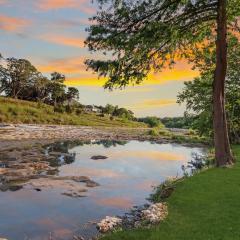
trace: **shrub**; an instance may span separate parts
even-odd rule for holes
[[[148,135],[153,136],[159,136],[159,131],[156,129],[152,129],[148,131]]]
[[[10,106],[8,109],[8,112],[12,114],[10,115],[17,116],[18,114],[17,109]]]
[[[165,129],[160,129],[159,132],[159,134],[163,136],[170,137],[172,136],[172,133],[169,131]]]
[[[66,113],[70,113],[69,114],[73,112],[73,108],[69,105],[66,105],[65,108]]]
[[[54,107],[54,112],[63,113],[64,113],[64,106],[58,105]]]
[[[149,127],[153,128],[156,127],[160,128],[164,127],[160,120],[156,117],[148,117],[144,118],[138,120],[142,122],[143,122],[149,125]]]
[[[77,108],[75,112],[77,116],[78,115],[81,115],[82,113],[82,109]]]
[[[154,192],[151,194],[149,199],[150,201],[155,203],[157,202],[161,202],[170,197],[176,187],[177,182],[181,181],[183,179],[181,178],[169,178],[163,182],[158,186],[154,188]]]

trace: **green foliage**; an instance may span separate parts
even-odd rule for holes
[[[155,226],[149,229],[138,229],[120,232],[108,235],[102,238],[104,240],[151,240],[157,240],[161,239],[168,240],[201,240],[205,239],[212,240],[238,240],[240,235],[240,228],[239,230],[240,220],[239,216],[240,206],[239,202],[240,194],[239,188],[240,168],[240,146],[238,145],[233,148],[237,161],[233,167],[229,168],[213,168],[209,169],[177,183],[174,187],[175,189],[172,195],[167,200],[168,211],[169,213],[167,218],[157,226]]]
[[[168,130],[166,129],[159,129],[159,134],[162,136],[168,137],[172,137],[173,134]]]
[[[159,136],[159,132],[158,129],[154,128],[148,131],[148,135],[155,137]]]
[[[134,113],[131,111],[125,108],[119,108],[118,106],[114,106],[110,104],[108,104],[104,107],[102,107],[102,113],[105,114],[111,115],[111,117],[119,117],[124,119],[133,120],[134,120]]]
[[[169,128],[173,128],[188,129],[192,127],[192,125],[194,118],[189,116],[185,116],[183,117],[169,117],[161,118],[160,120],[164,125],[165,127]]]
[[[115,106],[111,105],[112,104],[107,104],[103,109],[103,111],[102,112],[106,114],[112,115],[115,109]]]
[[[77,88],[72,87],[68,87],[68,90],[66,94],[66,97],[68,101],[72,101],[74,99],[79,99],[79,92]]]
[[[151,1],[153,0],[140,1],[98,0],[102,5],[96,16],[92,17],[93,23],[88,29],[89,35],[86,41],[90,51],[102,51],[107,57],[102,60],[90,59],[86,61],[86,64],[101,76],[108,76],[108,80],[104,87],[111,89],[115,87],[123,87],[129,84],[138,84],[147,78],[149,72],[153,70],[159,71],[168,65],[174,64],[176,59],[180,57],[189,57],[203,42],[214,41],[216,36],[213,30],[216,28],[217,10],[217,1],[198,0],[194,6],[190,0],[179,0],[175,1],[163,0]],[[239,4],[239,0],[228,0],[228,13],[229,25],[233,28],[232,24],[240,14],[239,7],[232,7]]]
[[[193,82],[185,82],[185,86],[182,92],[178,96],[178,103],[186,102],[187,111],[186,118],[190,118],[192,121],[191,127],[197,130],[199,134],[208,137],[213,137],[212,118],[212,113],[213,109],[212,104],[212,87],[214,75],[214,67],[215,51],[210,54],[207,47],[206,49],[196,49],[198,58],[196,61],[200,70],[200,77],[195,78]],[[239,102],[240,96],[240,44],[238,39],[233,36],[229,35],[228,42],[228,67],[226,83],[226,105],[227,117],[230,133],[230,138],[232,142],[240,142],[240,100]]]
[[[138,121],[143,122],[149,125],[149,127],[156,128],[160,128],[164,127],[162,123],[159,119],[159,118],[153,116],[151,117],[139,118]]]
[[[56,105],[55,107],[54,105],[54,112],[63,113],[64,113],[65,109],[64,106],[60,105]]]
[[[154,188],[154,191],[150,196],[149,200],[155,203],[157,202],[161,202],[166,201],[167,198],[169,198],[175,189],[177,185],[178,182],[183,180],[184,179],[174,178],[169,178],[166,180],[158,186]]]
[[[81,108],[77,108],[76,111],[76,115],[78,115],[82,114],[83,110]]]
[[[65,101],[68,101],[68,106],[72,100],[79,98],[79,94],[78,89],[72,87],[66,88],[66,84],[64,86],[65,76],[59,73],[55,72],[51,74],[51,79],[44,77],[28,60],[22,59],[10,58],[4,59],[0,57],[0,95],[2,92],[5,96],[24,100],[42,102],[54,105],[64,104]]]
[[[66,113],[72,113],[73,112],[73,108],[69,105],[66,105],[65,108]]]

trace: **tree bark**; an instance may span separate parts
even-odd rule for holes
[[[214,134],[215,154],[216,166],[225,166],[233,163],[233,158],[230,146],[225,108],[225,83],[227,68],[227,16],[226,12],[227,4],[227,0],[218,0],[218,6],[217,29],[216,52],[216,65],[214,81],[213,86],[213,120]]]

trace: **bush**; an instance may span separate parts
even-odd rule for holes
[[[153,194],[151,194],[149,199],[150,201],[155,203],[157,202],[161,202],[165,200],[170,197],[173,192],[175,189],[178,182],[182,180],[182,178],[170,178],[166,180],[158,186],[154,188],[154,190]]]
[[[148,135],[152,136],[156,137],[154,136],[159,136],[159,131],[156,129],[151,129],[150,131],[149,129]]]
[[[73,112],[73,110],[71,106],[67,105],[66,104],[65,109],[66,113],[70,113],[69,114]]]
[[[163,136],[170,137],[172,136],[172,133],[169,131],[165,129],[160,129],[159,132],[159,134]]]
[[[188,142],[188,138],[184,137],[186,136],[180,135],[174,135],[172,136],[172,140],[173,140],[180,143],[184,142]]]
[[[82,109],[77,108],[75,112],[76,112],[76,115],[81,115],[82,113]]]
[[[54,112],[63,113],[64,113],[64,109],[65,110],[63,106],[59,105],[58,105],[54,107]]]
[[[143,122],[149,125],[149,127],[153,128],[156,127],[161,128],[159,127],[164,127],[160,120],[156,117],[147,117],[145,118],[139,119],[140,122]]]
[[[17,116],[18,115],[17,110],[16,108],[10,107],[8,108],[8,112],[12,114],[13,116]]]

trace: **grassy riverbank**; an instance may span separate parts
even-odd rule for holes
[[[33,102],[19,100],[8,98],[0,97],[0,123],[15,123],[38,124],[52,124],[73,125],[92,126],[115,127],[146,127],[146,124],[127,120],[128,119],[115,118],[112,120],[110,120],[109,116],[98,116],[93,113],[83,113],[79,114],[71,113],[60,113],[54,112],[53,107],[45,104],[40,104]]]
[[[240,239],[240,216],[239,218],[240,206],[240,146],[235,146],[234,151],[237,161],[234,167],[230,168],[224,168],[220,169],[214,168],[200,173],[179,183],[176,190],[168,200],[169,215],[167,219],[158,226],[148,230],[134,230],[126,232],[118,232],[103,238],[105,240],[160,240],[158,239],[168,240],[236,240]]]

